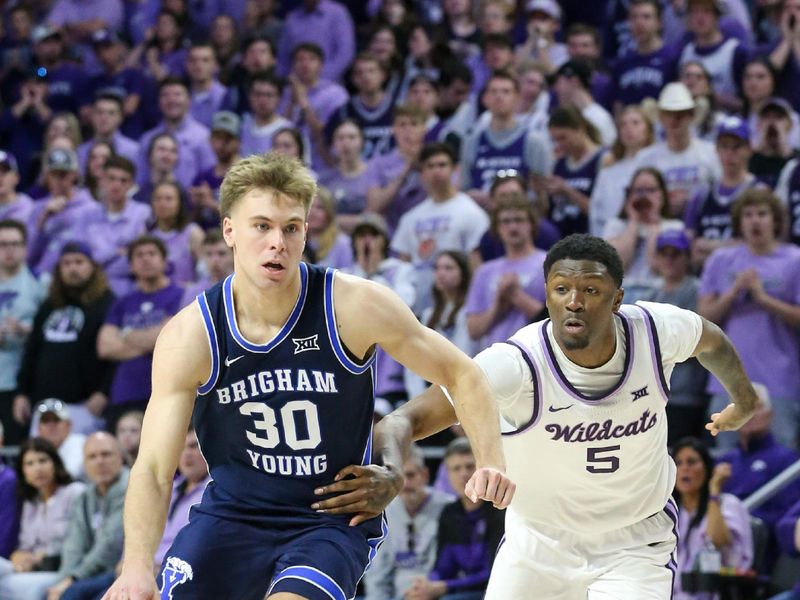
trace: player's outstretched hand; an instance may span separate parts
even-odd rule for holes
[[[123,568],[123,571],[111,587],[102,598],[102,600],[159,600],[159,592],[152,569],[131,567],[129,568]]]
[[[735,431],[742,427],[752,416],[753,412],[743,412],[735,403],[731,403],[720,412],[714,413],[710,416],[711,421],[705,425],[705,429],[709,431],[712,436],[716,436],[722,431]]]
[[[474,503],[480,499],[491,502],[496,508],[501,509],[507,508],[511,501],[515,492],[516,486],[504,473],[497,469],[490,467],[483,467],[477,469],[465,486],[465,493]]]
[[[358,466],[350,465],[337,473],[334,483],[315,489],[315,495],[337,494],[336,496],[314,503],[311,508],[318,512],[332,514],[355,514],[348,524],[353,526],[379,515],[401,490],[404,482],[403,475],[398,471],[377,465]]]

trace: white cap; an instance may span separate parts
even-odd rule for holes
[[[678,111],[693,110],[695,107],[695,103],[688,88],[682,82],[673,82],[668,84],[663,88],[659,97],[657,105],[660,110],[676,112]]]
[[[555,20],[560,20],[562,15],[560,5],[554,0],[529,0],[526,4],[526,9],[528,13],[535,12],[540,12],[546,14]]]

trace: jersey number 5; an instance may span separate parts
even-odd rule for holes
[[[618,470],[619,466],[619,460],[618,456],[612,455],[607,455],[603,456],[603,454],[620,450],[620,445],[604,447],[593,447],[587,448],[587,463],[586,470],[591,473],[612,473]]]
[[[262,403],[256,402],[246,402],[240,406],[240,414],[253,417],[253,426],[259,432],[246,431],[247,438],[253,445],[267,449],[275,448],[280,442],[282,437],[284,442],[293,450],[315,449],[321,442],[321,435],[318,414],[316,405],[307,400],[295,400],[287,403],[280,410],[281,428],[277,427],[277,416],[274,409]],[[305,420],[306,437],[299,439],[295,416],[296,414]],[[263,431],[263,435],[258,434]]]

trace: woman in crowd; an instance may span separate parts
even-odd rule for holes
[[[212,22],[209,34],[209,39],[215,53],[220,70],[219,79],[223,84],[230,84],[229,76],[240,55],[239,50],[240,46],[237,34],[237,26],[233,17],[227,14],[221,14],[216,16]]]
[[[174,284],[181,285],[196,281],[196,265],[200,252],[204,233],[198,225],[190,221],[180,185],[173,181],[163,181],[154,187],[151,202],[153,220],[148,229],[151,234],[161,239],[166,244],[168,264],[167,274]]]
[[[453,59],[453,54],[445,39],[439,31],[426,26],[418,22],[410,28],[408,38],[408,50],[403,67],[404,76],[398,94],[398,102],[404,102],[411,81],[418,75],[425,75],[434,81],[438,81],[442,68]]]
[[[155,80],[160,81],[169,76],[184,76],[187,51],[184,38],[184,27],[179,16],[170,10],[163,10],[159,13],[154,27],[147,32],[144,43],[139,45],[130,53],[128,62],[129,66],[138,66],[146,70],[147,74]]]
[[[308,168],[314,178],[317,179],[318,175],[309,167],[310,161],[309,148],[305,141],[301,132],[297,128],[291,127],[286,127],[279,130],[273,135],[272,142],[272,151],[274,151],[299,160]]]
[[[115,430],[116,437],[122,449],[125,462],[129,467],[133,465],[137,457],[140,443],[141,433],[144,415],[143,411],[129,411],[121,416],[117,422]]]
[[[661,232],[667,229],[684,229],[681,221],[668,218],[669,209],[666,183],[659,170],[649,167],[639,168],[634,174],[626,191],[625,204],[617,217],[610,220],[606,223],[603,235],[619,253],[625,269],[624,283],[626,303],[650,298],[653,292],[657,277],[653,269],[657,238]]]
[[[744,99],[744,112],[743,116],[747,121],[751,135],[751,145],[756,148],[760,143],[759,136],[758,115],[768,99],[776,95],[777,76],[771,63],[765,58],[754,58],[745,65],[742,77],[742,92]],[[789,139],[792,147],[796,148],[800,143],[800,123],[796,112],[792,111],[791,116],[792,128]]]
[[[438,255],[434,264],[433,305],[423,312],[421,320],[425,325],[437,331],[447,338],[469,356],[473,356],[477,349],[468,332],[466,315],[463,309],[471,280],[471,272],[468,259],[465,253],[454,251],[444,251]]]
[[[369,38],[367,49],[370,53],[377,57],[386,67],[387,71],[387,77],[385,87],[388,94],[395,95],[401,83],[403,62],[399,46],[400,45],[395,31],[390,25],[379,25],[373,29]]]
[[[155,136],[151,141],[148,150],[149,177],[144,174],[146,178],[139,177],[139,189],[134,199],[142,202],[149,203],[156,185],[161,182],[168,181],[176,182],[175,169],[178,163],[179,150],[177,141],[171,134],[163,133]]]
[[[336,268],[346,268],[352,266],[354,261],[352,245],[349,236],[340,231],[337,222],[335,201],[331,193],[325,188],[320,187],[307,216],[308,230],[308,237],[307,244],[313,252],[318,265]]]
[[[644,111],[639,106],[629,106],[622,111],[617,120],[619,134],[615,143],[603,159],[604,167],[598,175],[591,197],[589,216],[589,232],[593,235],[602,235],[607,221],[620,213],[625,201],[625,192],[636,167],[636,156],[640,150],[652,144],[655,139],[653,123],[648,119]]]
[[[753,554],[751,529],[747,510],[737,497],[721,492],[722,487],[731,475],[731,466],[725,462],[715,466],[706,446],[694,438],[685,438],[676,443],[672,452],[677,468],[677,477],[673,496],[678,508],[678,521],[677,525],[678,543],[677,560],[678,572],[674,578],[674,599],[679,600],[711,600],[712,594],[694,594],[683,591],[681,574],[698,570],[699,562],[716,553],[723,567],[747,568],[751,565]]]
[[[41,600],[48,588],[59,580],[60,553],[67,533],[74,502],[84,489],[84,484],[73,481],[54,446],[42,438],[32,438],[22,444],[16,464],[18,494],[23,502],[18,549],[11,554],[10,560],[0,558],[0,598],[7,600]]]
[[[88,152],[84,177],[85,186],[95,200],[100,201],[102,200],[100,185],[104,167],[106,160],[114,155],[114,151],[112,147],[108,142],[98,141],[91,148]]]
[[[696,104],[694,123],[695,130],[698,137],[710,141],[715,141],[715,133],[718,125],[724,115],[717,110],[714,92],[710,76],[708,72],[700,62],[690,61],[683,64],[680,70],[680,80],[689,90]]]

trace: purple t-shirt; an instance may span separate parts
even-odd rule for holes
[[[19,192],[14,199],[8,204],[0,204],[0,220],[14,220],[22,223],[28,226],[31,215],[34,209],[34,201],[27,195]]]
[[[733,302],[722,326],[741,357],[745,370],[752,381],[760,382],[766,385],[772,398],[795,401],[800,397],[800,349],[796,331],[782,320],[754,302],[745,292],[741,292]],[[757,271],[768,294],[787,303],[800,304],[800,248],[787,244],[779,244],[770,255],[759,256],[752,254],[744,243],[718,249],[708,258],[701,279],[700,296],[723,293],[731,287],[737,275],[743,271],[753,268]],[[716,377],[709,377],[708,392],[714,394],[726,393]]]
[[[423,188],[419,171],[413,169],[406,177],[395,196],[383,212],[386,219],[390,234],[394,232],[402,216],[424,201],[427,196],[427,192]],[[368,164],[368,170],[375,181],[374,185],[384,187],[401,174],[405,168],[405,162],[398,149],[394,149],[388,153],[374,157]]]
[[[154,563],[160,565],[179,532],[189,522],[189,509],[195,504],[199,503],[210,479],[210,476],[195,486],[190,492],[185,492],[186,483],[185,479],[181,477],[174,482],[166,523],[161,540],[155,554]]]
[[[196,262],[191,250],[191,235],[193,228],[197,228],[196,224],[191,224],[180,230],[164,231],[155,227],[147,233],[162,240],[167,248],[167,257],[168,261],[167,274],[175,284],[182,285],[196,281],[195,270]]]
[[[178,162],[174,171],[176,179],[185,188],[189,186],[197,174],[206,169],[212,168],[216,163],[216,158],[211,148],[209,140],[210,134],[209,129],[187,114],[175,130],[170,132],[176,139],[178,143]],[[161,133],[168,132],[166,124],[162,123],[144,134],[140,141],[140,152],[137,167],[137,180],[140,185],[150,180],[150,171],[147,154],[151,140]]]
[[[195,119],[203,125],[210,128],[212,124],[213,115],[220,110],[224,99],[229,89],[218,81],[214,80],[209,90],[202,92],[193,92],[191,96],[191,101],[190,112]]]
[[[366,199],[367,191],[378,184],[378,177],[373,169],[367,168],[359,175],[352,177],[346,176],[337,170],[332,170],[320,177],[319,183],[331,192],[336,202],[336,213],[352,215],[364,212],[366,208]]]
[[[543,265],[546,254],[537,248],[533,253],[521,259],[511,260],[505,257],[492,260],[483,264],[477,269],[470,285],[466,301],[465,310],[467,315],[485,312],[491,307],[501,277],[507,273],[517,273],[522,289],[530,296],[544,303],[545,297]],[[480,346],[484,349],[494,343],[507,340],[517,331],[529,323],[530,319],[523,312],[512,308],[503,318],[496,322],[482,338]]]
[[[115,153],[128,159],[135,165],[138,159],[140,148],[138,143],[117,131],[111,136],[111,144]],[[79,146],[76,151],[79,161],[79,165],[81,173],[85,172],[89,154],[91,150],[97,142],[92,138]]]
[[[352,266],[354,262],[351,240],[349,236],[343,233],[339,233],[325,257],[317,259],[317,265],[339,269],[346,268]],[[316,244],[309,240],[309,244],[315,252],[317,251]]]
[[[106,323],[120,328],[143,329],[160,324],[166,319],[177,313],[181,306],[182,288],[171,284],[153,293],[145,293],[138,289],[123,297],[116,300],[112,305],[106,318]],[[148,400],[151,390],[152,354],[147,354],[136,358],[120,362],[117,366],[111,387],[110,396],[112,404]]]
[[[676,47],[665,45],[656,51],[648,54],[640,54],[636,52],[628,53],[619,58],[614,68],[614,85],[613,100],[621,102],[625,106],[641,103],[645,98],[657,98],[664,85],[676,79],[677,62],[678,58]]]

